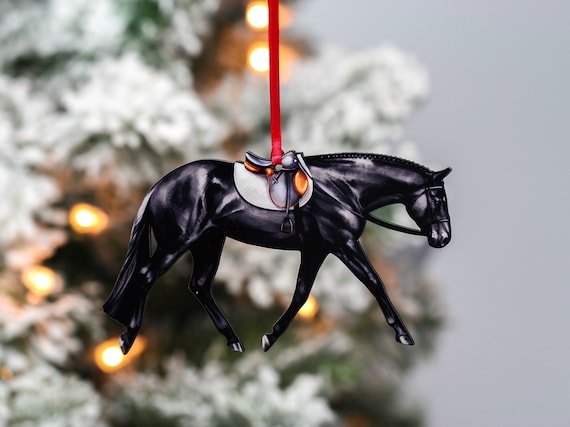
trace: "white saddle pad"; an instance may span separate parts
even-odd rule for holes
[[[274,204],[270,197],[267,179],[264,174],[256,174],[247,170],[242,162],[234,162],[234,182],[237,190],[241,197],[249,203],[257,207],[270,210],[285,211],[285,209],[279,207]],[[309,175],[309,183],[307,191],[299,200],[299,206],[303,206],[308,202],[312,195],[313,191],[313,182]]]

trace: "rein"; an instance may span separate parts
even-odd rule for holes
[[[395,231],[402,232],[408,234],[414,235],[425,236],[425,235],[422,231],[418,229],[414,229],[387,221],[381,219],[374,216],[370,214],[365,215],[365,219],[375,224]]]

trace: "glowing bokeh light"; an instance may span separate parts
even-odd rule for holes
[[[125,367],[140,355],[146,347],[146,340],[140,335],[135,342],[127,355],[123,355],[122,351],[119,344],[119,337],[109,339],[103,342],[96,347],[94,351],[94,359],[95,363],[100,370],[106,373],[112,373]]]
[[[121,350],[118,345],[116,346],[111,346],[104,349],[101,354],[101,360],[107,367],[112,368],[116,367],[121,364],[124,357]]]
[[[302,319],[310,320],[313,319],[318,311],[319,307],[317,300],[310,294],[308,299],[299,311],[298,313]]]
[[[265,45],[256,45],[249,50],[248,59],[248,64],[252,70],[258,73],[265,73],[269,71],[269,48]]]
[[[255,1],[248,4],[246,11],[246,21],[251,28],[258,29],[263,29],[268,27],[268,7],[266,2],[260,1]]]
[[[108,226],[108,216],[103,211],[96,207],[85,203],[80,203],[73,206],[69,214],[69,223],[75,232],[89,234],[96,234],[101,232]]]
[[[52,293],[56,288],[58,282],[58,278],[56,273],[48,267],[38,265],[34,265],[26,268],[22,271],[21,278],[23,284],[29,291],[38,296],[43,297]]]
[[[263,30],[267,28],[269,24],[269,13],[267,1],[250,1],[246,9],[245,20],[249,27],[255,30]],[[291,23],[293,19],[293,14],[291,8],[283,4],[279,4],[279,27],[282,28],[288,27]]]

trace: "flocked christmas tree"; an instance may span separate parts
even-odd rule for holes
[[[199,158],[242,159],[245,150],[266,153],[269,139],[268,87],[263,65],[254,61],[265,40],[265,29],[245,22],[247,2],[235,0],[149,0],[115,1],[12,0],[0,3],[0,426],[305,426],[421,426],[421,407],[401,395],[401,378],[432,349],[441,320],[437,297],[422,272],[425,241],[369,226],[363,240],[392,297],[416,338],[416,346],[409,348],[396,344],[373,298],[342,264],[331,257],[319,273],[309,305],[270,353],[261,352],[260,341],[293,293],[299,255],[227,242],[215,283],[215,295],[237,328],[248,352],[230,353],[203,310],[185,288],[192,271],[192,258],[182,259],[154,287],[139,340],[128,356],[122,359],[116,346],[121,327],[105,316],[101,308],[124,259],[132,219],[148,187],[171,168]],[[428,96],[428,75],[414,57],[391,46],[355,53],[313,45],[285,28],[282,32],[282,116],[285,147],[313,154],[340,151],[371,151],[417,158],[415,145],[402,139],[402,123]],[[290,14],[294,4],[283,2],[284,12]]]

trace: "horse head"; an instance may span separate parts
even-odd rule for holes
[[[451,171],[451,167],[437,172],[433,172],[430,177],[425,187],[415,192],[410,202],[405,205],[410,216],[416,223],[424,235],[427,237],[429,245],[435,248],[441,248],[447,245],[451,239],[451,228],[446,195],[443,180]]]

